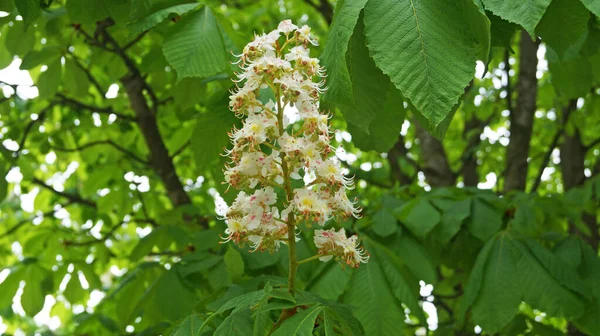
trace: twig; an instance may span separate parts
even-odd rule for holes
[[[122,49],[125,51],[134,45],[142,39],[149,31],[150,30],[147,30],[141,33],[135,38],[124,46],[123,47]]]
[[[122,223],[119,224],[114,226],[109,230],[109,232],[102,237],[98,239],[89,240],[81,242],[77,242],[69,240],[64,240],[63,243],[66,246],[73,246],[80,247],[93,245],[98,243],[102,243],[111,238],[116,230],[124,224]]]
[[[570,100],[568,105],[563,109],[563,117],[561,123],[554,136],[547,151],[545,152],[543,160],[533,185],[531,191],[532,193],[536,191],[539,187],[541,183],[542,176],[545,169],[549,163],[552,153],[558,144],[558,142],[564,133],[566,125],[570,116],[571,112],[575,110],[577,105],[577,100]]]
[[[59,191],[48,185],[40,179],[34,177],[32,183],[36,184],[43,188],[48,190],[55,194],[68,200],[72,203],[76,203],[84,205],[95,208],[97,207],[96,203],[92,201],[84,199],[80,196],[76,194],[73,194]]]
[[[78,59],[74,54],[70,53],[72,59],[77,67],[81,69],[86,75],[101,96],[104,97],[105,93],[98,81],[95,78],[91,73],[90,69],[84,67]]]
[[[512,114],[513,110],[512,93],[512,88],[510,78],[510,54],[508,50],[505,50],[504,57],[505,68],[505,72],[507,77],[507,83],[505,87],[507,94],[507,107],[508,111]]]
[[[181,154],[191,143],[192,142],[188,140],[185,144],[184,144],[171,155],[171,158],[174,158]]]
[[[38,118],[34,120],[32,120],[27,124],[23,133],[23,135],[19,143],[19,147],[16,153],[15,154],[15,161],[17,160],[23,150],[28,136],[32,128],[36,123],[41,122],[42,122],[45,117],[46,113],[55,105],[51,103],[38,114]]]
[[[100,140],[96,141],[92,141],[80,146],[73,148],[52,147],[54,150],[64,152],[75,152],[82,151],[91,147],[99,145],[109,145],[121,152],[127,155],[132,159],[136,161],[145,165],[150,165],[149,161],[143,159],[139,157],[134,153],[117,144],[111,140]]]
[[[0,239],[1,239],[12,234],[28,223],[39,217],[37,215],[20,221],[9,229],[1,234],[0,235]],[[58,211],[66,207],[72,203],[67,203],[63,205],[59,205],[59,209],[48,211],[43,213],[42,216],[44,217],[48,217],[53,215]]]
[[[81,109],[87,110],[101,114],[109,115],[112,114],[124,120],[132,122],[136,121],[135,117],[130,116],[116,112],[110,107],[100,107],[87,104],[65,96],[65,95],[59,93],[57,96],[61,100],[54,102],[59,104],[62,103]]]

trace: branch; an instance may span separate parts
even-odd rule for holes
[[[12,234],[28,223],[39,217],[38,215],[31,217],[20,221],[9,229],[0,235],[0,239],[1,239]],[[59,205],[59,209],[49,211],[42,213],[43,218],[44,217],[48,217],[52,216],[58,211],[62,209],[67,207],[71,203],[67,203],[64,205]]]
[[[45,189],[46,189],[59,196],[65,198],[71,202],[69,203],[75,203],[85,205],[93,208],[97,207],[96,203],[92,201],[84,199],[80,196],[76,194],[73,194],[59,191],[48,185],[40,179],[34,177],[32,183],[36,184]]]
[[[117,144],[111,140],[100,140],[98,141],[92,141],[80,146],[73,148],[52,147],[54,150],[64,152],[75,152],[82,151],[91,147],[99,145],[109,145],[121,152],[127,155],[132,159],[147,166],[150,165],[149,161],[143,159],[139,157],[134,153]]]
[[[480,135],[483,130],[492,120],[496,113],[495,110],[486,120],[482,121],[473,116],[470,120],[465,122],[463,136],[466,137],[470,134],[472,135],[468,140],[462,155],[461,158],[461,168],[458,170],[463,177],[464,186],[477,186],[478,181],[477,168],[477,163],[474,159],[475,150],[481,142],[481,138]],[[477,129],[481,130],[475,134],[470,133]]]
[[[589,144],[585,146],[585,150],[588,151],[594,147],[600,144],[600,138],[597,139],[593,141]]]
[[[84,67],[78,59],[74,54],[70,53],[72,59],[78,68],[79,68],[85,73],[87,77],[94,86],[98,92],[103,98],[105,94],[105,93],[98,81],[95,78],[91,73],[90,69]]]
[[[408,152],[405,145],[404,138],[400,133],[397,141],[394,145],[387,153],[387,158],[390,168],[390,177],[392,181],[399,181],[401,185],[406,185],[411,183],[413,179],[409,176],[403,172],[398,161],[401,158],[405,159],[415,167],[420,172],[420,168],[415,161],[408,157]]]
[[[171,158],[175,158],[176,157],[188,147],[191,143],[192,142],[188,140],[187,142],[174,152],[171,156]]]
[[[528,171],[528,161],[531,137],[532,133],[538,85],[536,74],[538,60],[537,57],[538,43],[532,40],[527,32],[525,30],[521,31],[519,66],[519,74],[517,86],[517,99],[515,108],[510,114],[510,141],[506,149],[506,167],[504,179],[504,191],[508,192],[512,190],[517,190],[524,191],[526,187]]]
[[[99,239],[88,240],[86,241],[81,242],[77,242],[69,240],[65,240],[63,241],[63,245],[67,246],[71,246],[80,247],[93,245],[98,243],[102,243],[111,238],[116,230],[124,224],[122,223],[119,224],[114,226],[109,230],[109,232]]]
[[[136,118],[116,112],[110,107],[100,107],[87,104],[65,96],[65,95],[59,93],[57,96],[61,99],[55,103],[62,103],[77,108],[87,110],[101,114],[109,115],[113,114],[122,119],[131,122],[135,122]]]
[[[124,46],[123,49],[125,51],[134,45],[142,39],[149,31],[150,30],[147,30],[141,33],[131,41]]]
[[[544,170],[548,166],[552,153],[558,144],[558,142],[564,133],[566,125],[569,119],[571,112],[575,110],[577,105],[577,100],[574,99],[569,101],[569,103],[563,110],[563,117],[561,122],[553,138],[547,151],[545,152],[544,157],[536,178],[532,187],[531,192],[536,192],[540,185]]]
[[[38,118],[34,120],[32,120],[27,124],[23,133],[23,135],[19,143],[19,148],[18,148],[16,153],[15,154],[15,160],[18,159],[23,149],[29,134],[34,125],[38,122],[42,122],[45,117],[46,113],[55,105],[51,103],[38,114]]]
[[[505,87],[507,94],[507,106],[508,112],[512,114],[513,109],[512,94],[512,88],[510,78],[510,55],[508,50],[505,50],[504,57],[505,68],[505,72],[507,77],[507,83]]]

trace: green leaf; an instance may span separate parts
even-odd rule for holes
[[[163,51],[167,60],[174,68],[177,72],[178,78],[180,80],[186,77],[207,77],[214,74],[225,71],[229,68],[228,59],[228,55],[224,45],[223,38],[217,24],[215,17],[209,7],[205,6],[202,9],[186,16],[176,23],[166,38],[163,44]]]
[[[470,232],[476,237],[483,241],[488,239],[502,227],[502,213],[493,206],[484,200],[479,198],[474,198],[472,205],[472,213],[471,220],[467,222],[467,226]]]
[[[521,302],[521,288],[517,277],[515,277],[516,271],[516,264],[513,250],[512,239],[508,234],[499,234],[493,241],[493,245],[486,263],[481,288],[475,301],[472,307],[472,315],[473,321],[481,326],[488,333],[493,334],[499,331],[512,320],[513,317],[517,314],[519,305]]]
[[[511,51],[512,51],[512,40],[518,28],[518,25],[503,19],[491,13],[487,16],[489,17],[491,24],[491,42],[492,46],[502,47]]]
[[[359,148],[364,151],[373,150],[380,153],[384,153],[391,149],[397,141],[400,133],[405,116],[405,112],[403,99],[399,91],[389,82],[390,88],[385,98],[383,107],[377,112],[375,117],[370,124],[368,128],[368,133],[357,127],[352,124],[348,124],[348,130],[352,135],[353,143]],[[386,77],[385,81],[390,81]]]
[[[597,16],[600,17],[600,2],[596,0],[581,0],[581,2],[585,5],[587,9]]]
[[[71,22],[89,25],[91,25],[106,18],[110,15],[104,3],[104,0],[68,0],[66,6]]]
[[[463,0],[460,4],[463,8],[464,17],[469,26],[469,31],[476,43],[476,48],[477,58],[487,65],[490,56],[491,40],[491,24],[489,19],[486,14],[481,0]]]
[[[472,40],[468,33],[468,26],[459,7],[453,1],[420,1],[370,0],[365,7],[365,20],[367,43],[370,53],[378,67],[387,75],[407,99],[428,119],[436,126],[442,122],[455,106],[474,73],[475,55],[472,45]]]
[[[155,306],[165,319],[171,321],[175,321],[191,313],[196,303],[196,297],[194,293],[182,280],[174,269],[166,272],[157,280],[152,289],[153,293],[153,302]]]
[[[404,327],[404,310],[391,291],[377,258],[373,253],[370,261],[355,270],[344,298],[344,302],[353,307],[353,312],[364,327],[366,335],[401,335]]]
[[[5,45],[7,50],[14,55],[21,56],[25,55],[29,51],[33,48],[35,41],[35,30],[33,26],[25,26],[21,21],[15,21],[13,26],[8,28],[5,39]]]
[[[414,275],[420,280],[422,280],[429,284],[437,284],[437,273],[433,258],[426,247],[408,233],[398,233],[395,240],[391,242],[388,246],[394,253],[400,257]]]
[[[63,293],[65,297],[71,304],[75,304],[80,302],[84,299],[86,291],[82,287],[76,273],[72,273],[69,281]]]
[[[26,284],[21,295],[21,304],[25,313],[29,316],[35,316],[43,307],[45,300],[45,296],[51,288],[52,277],[50,272],[36,264],[30,264],[26,266],[23,277]],[[50,286],[48,286],[48,281],[50,281]]]
[[[3,309],[11,305],[12,305],[13,299],[19,287],[24,272],[22,268],[13,268],[9,274],[0,285],[0,309]]]
[[[328,35],[328,39],[321,57],[322,62],[328,74],[327,81],[328,89],[323,99],[327,102],[338,104],[351,105],[354,101],[352,89],[352,84],[346,63],[346,53],[348,49],[348,45],[361,11],[368,0],[342,0],[337,2],[336,12]]]
[[[252,336],[253,325],[251,317],[251,313],[250,309],[246,308],[238,312],[233,313],[224,320],[215,331],[214,336]]]
[[[198,7],[199,3],[190,3],[188,4],[182,4],[174,6],[159,10],[148,16],[128,24],[129,31],[133,34],[137,34],[147,30],[155,26],[160,23],[171,15],[171,14],[182,15]]]
[[[517,260],[517,272],[519,279],[519,284],[524,294],[523,299],[534,308],[540,309],[551,316],[560,316],[569,319],[576,318],[582,315],[584,310],[584,304],[577,295],[560,285],[552,275],[542,266],[538,260],[523,243],[513,239],[513,243],[517,248],[521,255]]]
[[[65,75],[63,83],[65,91],[74,96],[80,97],[85,96],[88,92],[89,87],[90,83],[89,79],[84,71],[80,68],[77,65],[73,60],[68,58],[65,62],[65,74],[69,74],[66,77]]]
[[[425,237],[440,221],[440,215],[436,208],[431,205],[430,202],[422,198],[416,198],[401,207],[396,217],[414,234],[418,237]]]
[[[243,309],[254,305],[260,301],[267,293],[263,290],[259,290],[240,295],[231,299],[222,305],[214,314],[220,314],[228,310],[233,308],[231,315]]]
[[[37,0],[15,0],[14,3],[23,19],[26,24],[30,24],[34,22],[41,14],[41,1]]]
[[[545,43],[547,43],[552,49],[558,53],[559,58],[563,58],[567,50],[578,41],[581,36],[586,32],[590,15],[589,11],[585,7],[579,0],[552,0],[540,22],[536,27],[536,31]]]
[[[314,328],[315,321],[317,317],[323,308],[321,305],[316,305],[297,313],[290,318],[284,321],[281,325],[272,335],[275,336],[311,336]]]
[[[485,274],[485,270],[487,261],[495,242],[494,240],[489,240],[484,246],[479,253],[477,257],[467,283],[465,287],[463,299],[457,313],[458,320],[463,320],[467,311],[476,300],[480,292]]]
[[[206,112],[199,115],[197,121],[191,141],[191,148],[195,158],[196,163],[200,169],[209,169],[220,157],[224,148],[228,145],[229,141],[228,132],[240,121],[235,116],[228,108],[228,100],[227,96],[223,96],[219,101],[209,105]]]
[[[516,23],[525,28],[531,36],[535,37],[535,28],[540,20],[541,20],[547,8],[552,0],[482,0],[486,9],[492,12],[496,15],[508,21]]]
[[[242,257],[240,253],[234,248],[230,245],[227,251],[224,256],[224,261],[228,271],[231,277],[234,281],[241,278],[244,273],[244,262]]]
[[[373,223],[372,227],[375,233],[382,237],[386,237],[394,233],[398,230],[397,222],[395,217],[388,209],[382,208],[373,216]]]
[[[200,335],[200,327],[203,323],[203,322],[196,313],[192,315],[188,316],[178,323],[173,329],[170,334],[172,336],[196,336]]]
[[[60,49],[56,47],[48,47],[40,50],[32,50],[27,53],[24,57],[21,63],[19,68],[22,70],[30,70],[34,68],[39,65],[52,63],[53,61],[61,57]]]
[[[319,272],[313,284],[309,287],[310,291],[315,293],[327,300],[337,300],[344,292],[351,278],[351,271],[347,269],[344,269],[336,263],[331,262],[325,265],[326,270],[323,272]]]
[[[61,82],[62,76],[62,67],[59,59],[58,59],[49,64],[45,72],[41,73],[38,79],[37,84],[38,89],[40,98],[50,98],[58,92],[59,86]]]
[[[547,53],[549,62],[549,69],[551,77],[551,81],[557,93],[567,99],[573,99],[585,96],[593,85],[593,74],[591,65],[588,59],[583,57],[577,59],[558,61],[553,56],[550,48]]]
[[[8,183],[6,179],[6,175],[7,175],[10,168],[10,164],[6,163],[0,158],[0,203],[2,203],[5,199],[8,193]]]
[[[446,244],[459,232],[461,227],[464,222],[471,214],[471,198],[460,201],[441,199],[432,201],[434,205],[442,210],[442,213],[440,223],[433,231],[435,237],[443,243]]]
[[[370,56],[365,43],[364,28],[364,23],[359,19],[349,43],[346,59],[348,72],[352,83],[353,100],[350,103],[346,102],[341,108],[347,122],[360,129],[368,134],[371,121],[380,113],[381,105],[385,98],[390,87],[388,77],[379,70]],[[397,134],[392,138],[396,139]]]

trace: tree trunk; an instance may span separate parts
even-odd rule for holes
[[[516,105],[510,116],[510,142],[507,148],[506,162],[507,161],[505,176],[504,191],[519,190],[524,191],[526,187],[528,164],[529,148],[533,125],[533,119],[536,107],[537,87],[537,80],[536,76],[537,64],[537,52],[538,44],[530,38],[528,33],[524,29],[521,33],[519,65],[520,71],[517,86],[517,100]]]

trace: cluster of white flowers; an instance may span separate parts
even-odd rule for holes
[[[352,267],[358,267],[361,263],[365,263],[369,260],[369,256],[365,254],[364,249],[358,247],[358,237],[354,235],[348,238],[343,228],[336,232],[334,229],[326,230],[315,230],[315,234],[314,241],[319,251],[321,261],[328,261],[334,257],[341,260]]]
[[[330,219],[345,219],[351,216],[358,217],[359,211],[356,202],[348,199],[346,189],[353,188],[353,179],[345,177],[338,160],[332,156],[331,137],[328,124],[328,115],[320,113],[318,102],[320,94],[324,92],[323,70],[318,59],[310,57],[308,46],[317,44],[308,26],[298,27],[287,20],[280,23],[277,29],[267,34],[259,35],[245,47],[240,57],[242,72],[237,75],[238,88],[231,95],[230,108],[239,117],[244,119],[242,127],[229,133],[233,147],[225,152],[231,160],[224,173],[226,181],[233,188],[241,190],[226,214],[226,240],[241,244],[250,243],[254,250],[276,250],[281,243],[287,243],[289,229],[295,229],[294,221],[303,220],[307,223],[315,222],[322,225]],[[336,234],[336,244],[321,244],[322,233],[314,237],[320,253],[329,257],[337,255],[354,267],[366,260],[361,249],[357,248],[356,236],[346,239],[343,229]],[[297,107],[300,119],[292,124],[284,114],[283,110],[286,105]],[[259,95],[262,89],[271,90],[277,101],[261,102]],[[310,176],[313,180],[300,188],[292,189],[290,179],[302,181],[304,176]],[[278,199],[275,189],[280,189],[284,196]],[[252,194],[247,194],[244,190],[254,190]]]

